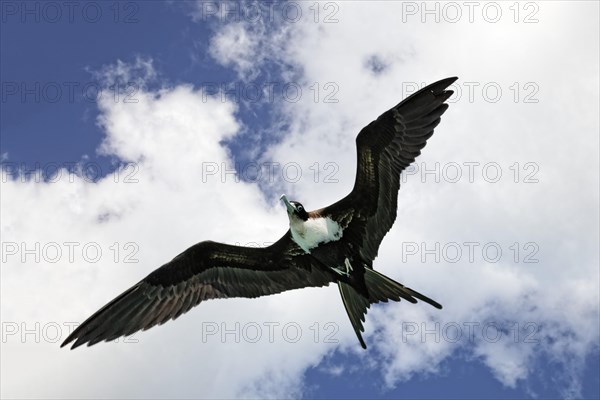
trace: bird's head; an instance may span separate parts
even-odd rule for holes
[[[299,220],[305,221],[309,218],[308,214],[304,207],[301,203],[294,201],[289,201],[285,195],[282,195],[280,198],[284,203],[286,207],[288,216],[291,222],[296,219],[301,219]]]

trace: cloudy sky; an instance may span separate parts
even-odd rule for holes
[[[597,2],[284,2],[230,4],[210,2],[1,2],[1,9],[1,321],[1,395],[6,398],[557,398],[599,398],[599,325],[599,7]],[[108,301],[189,246],[204,239],[261,247],[275,241],[287,230],[287,215],[277,199],[282,192],[313,210],[336,201],[352,189],[356,164],[354,139],[361,128],[421,86],[449,76],[458,76],[448,110],[421,157],[402,177],[397,222],[382,243],[375,268],[444,304],[444,310],[403,302],[373,307],[366,319],[367,352],[360,348],[335,288],[305,289],[253,300],[235,299],[205,302],[176,321],[126,339],[71,351],[58,347],[75,326]]]

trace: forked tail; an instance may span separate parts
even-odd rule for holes
[[[441,305],[433,300],[411,289],[372,269],[366,268],[364,276],[366,285],[369,295],[368,299],[353,288],[350,284],[338,280],[338,285],[341,297],[350,320],[361,345],[366,350],[366,345],[361,334],[364,330],[363,324],[367,310],[372,303],[387,302],[389,298],[394,301],[398,301],[404,299],[412,303],[417,303],[417,299],[424,301],[441,310]]]

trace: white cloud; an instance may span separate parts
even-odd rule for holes
[[[96,70],[86,66],[86,69],[98,82],[102,86],[110,87],[114,85],[121,90],[125,90],[121,86],[136,84],[144,84],[149,83],[158,78],[156,69],[154,68],[152,59],[143,57],[138,55],[133,62],[129,63],[119,59],[113,64],[107,64]]]
[[[259,74],[270,74],[264,64],[269,63],[283,67],[287,65],[286,60],[273,56],[287,43],[287,34],[291,27],[291,23],[298,20],[302,13],[301,4],[293,3],[264,3],[244,1],[229,1],[214,3],[198,1],[190,13],[194,21],[201,23],[210,23],[214,28],[214,35],[210,38],[209,55],[219,63],[236,71],[240,79],[247,81],[255,80]]]
[[[220,63],[225,66],[234,68],[240,77],[254,77],[258,72],[257,66],[260,66],[260,59],[255,59],[257,54],[257,50],[261,44],[255,35],[247,30],[247,26],[241,23],[234,23],[226,26],[213,37],[211,41],[210,53],[212,57]]]

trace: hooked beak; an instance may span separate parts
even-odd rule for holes
[[[295,208],[288,200],[285,194],[282,194],[280,198],[284,203],[287,209],[287,211],[290,215],[291,214],[295,212]]]

